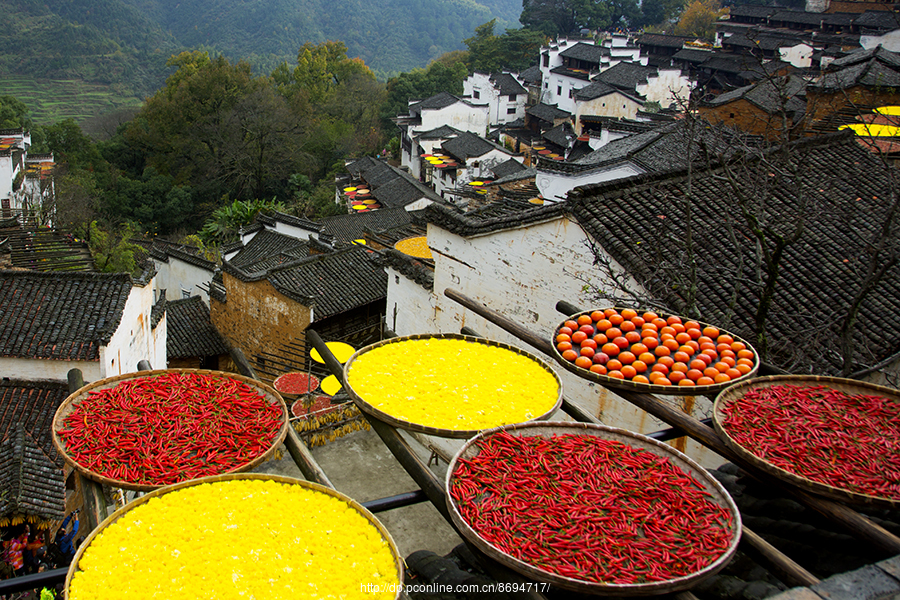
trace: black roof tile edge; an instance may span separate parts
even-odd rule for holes
[[[380,251],[378,261],[382,266],[396,270],[412,281],[416,283],[429,292],[433,291],[434,287],[434,271],[433,267],[428,265],[420,260],[405,254],[393,248],[389,248]]]

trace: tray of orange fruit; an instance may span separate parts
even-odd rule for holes
[[[752,378],[759,369],[759,355],[748,342],[715,326],[679,316],[628,308],[611,307],[585,311],[571,316],[554,331],[552,343],[553,355],[564,368],[585,378],[614,388],[669,395],[703,395],[716,393],[735,383]]]

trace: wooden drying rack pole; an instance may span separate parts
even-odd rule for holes
[[[611,391],[633,404],[672,426],[681,429],[689,436],[740,467],[755,477],[780,488],[794,496],[798,501],[840,525],[857,537],[875,545],[892,556],[900,553],[900,539],[854,510],[842,504],[804,492],[764,473],[740,457],[724,444],[712,428],[672,407],[650,394],[615,389]],[[547,355],[552,356],[551,346],[548,340],[497,312],[455,290],[448,288],[443,292],[446,296]],[[776,567],[788,574],[793,573],[797,582],[817,580],[790,559],[767,544],[763,545],[758,543],[763,540],[751,532],[748,541],[759,552],[775,561]],[[590,421],[597,422],[591,416]],[[565,400],[563,406],[568,407]]]

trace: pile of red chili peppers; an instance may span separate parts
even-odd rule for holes
[[[616,441],[588,435],[516,436],[501,431],[479,442],[480,453],[470,459],[459,460],[450,483],[450,493],[463,518],[483,539],[513,557],[551,573],[588,582],[612,584],[635,584],[663,581],[696,573],[716,560],[727,550],[733,538],[733,523],[730,511],[712,500],[710,495],[693,477],[662,456]]]
[[[769,387],[752,389],[741,397],[721,407],[725,416],[723,428],[743,448],[767,462],[795,474],[817,482],[857,493],[896,500],[900,500],[900,402],[876,395],[851,395],[827,386],[774,385]]]
[[[105,477],[145,485],[165,485],[200,477],[228,472],[252,460],[267,451],[282,425],[283,414],[280,405],[271,403],[253,387],[233,378],[191,373],[167,373],[160,375],[129,379],[113,387],[89,393],[66,418],[59,434],[65,445],[66,453],[79,464]]]

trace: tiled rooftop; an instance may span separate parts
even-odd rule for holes
[[[709,170],[696,169],[691,179],[682,172],[656,177],[641,177],[578,188],[570,194],[574,215],[585,230],[619,263],[675,311],[683,301],[672,277],[683,254],[684,213],[682,203],[674,200],[692,194],[692,221],[695,255],[699,270],[698,308],[702,319],[728,327],[752,340],[753,318],[760,300],[753,283],[746,283],[733,299],[734,273],[742,273],[745,282],[755,282],[753,237],[744,226],[721,168]],[[859,242],[876,234],[883,208],[875,198],[890,198],[881,161],[857,145],[851,135],[836,134],[798,143],[793,152],[801,161],[802,188],[812,204],[801,240],[787,248],[767,329],[776,364],[797,373],[839,374],[839,354],[825,349],[838,347],[833,327],[857,291],[866,256]],[[856,331],[855,369],[881,361],[900,350],[900,280],[894,270],[864,302]],[[778,186],[766,195],[768,217],[780,226],[796,223],[797,188],[786,180],[772,180],[768,165],[750,161],[748,169],[739,175],[746,192],[752,194],[763,186]],[[728,241],[725,224],[734,223],[738,247]]]
[[[0,356],[62,360],[99,360],[99,347],[107,344],[120,322],[126,301],[132,288],[132,278],[127,274],[75,273],[38,273],[0,270]]]
[[[210,318],[210,311],[199,295],[188,298],[171,301],[167,303],[167,340],[166,345],[168,358],[185,358],[214,356],[228,353],[228,349],[221,336],[212,324]]]

